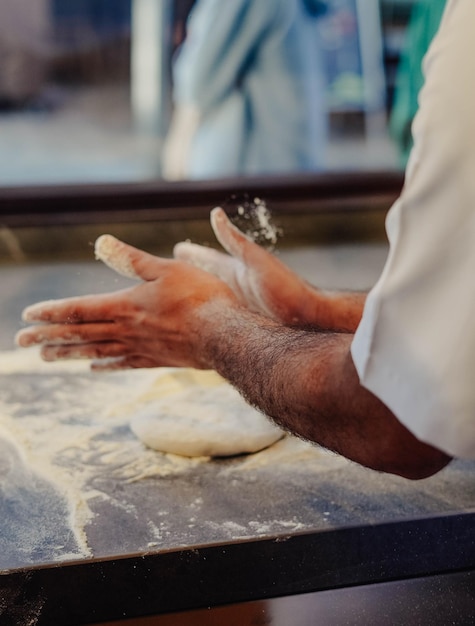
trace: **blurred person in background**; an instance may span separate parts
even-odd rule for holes
[[[174,113],[164,152],[163,175],[169,179],[195,179],[228,176],[309,171],[321,168],[326,135],[324,92],[316,18],[325,11],[325,3],[318,0],[210,0],[197,0],[191,10],[186,26],[186,35],[173,63],[173,91]]]
[[[7,110],[34,104],[35,99],[39,98],[43,89],[47,70],[47,43],[49,28],[49,6],[47,0],[0,0],[0,110]]]

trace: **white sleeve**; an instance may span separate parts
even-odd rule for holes
[[[387,223],[390,251],[383,273],[368,297],[363,316],[352,345],[352,356],[362,384],[383,401],[406,427],[422,440],[456,457],[475,458],[475,321],[475,220],[475,41],[473,31],[475,20],[475,0],[449,0],[441,25],[424,62],[426,81],[420,96],[420,109],[413,125],[414,143],[402,194],[389,213]]]

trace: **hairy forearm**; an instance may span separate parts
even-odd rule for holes
[[[417,440],[375,396],[360,386],[350,355],[351,334],[320,332],[287,328],[244,310],[209,313],[212,326],[204,322],[205,343],[203,348],[214,368],[240,390],[244,397],[288,431],[319,444],[367,467],[412,478],[421,478],[431,475],[446,465],[450,459],[443,453]]]

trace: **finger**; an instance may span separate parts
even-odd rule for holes
[[[178,259],[208,272],[225,282],[238,296],[240,291],[237,281],[243,270],[243,265],[238,259],[213,249],[186,242],[183,242],[176,245],[174,249],[174,256]]]
[[[76,297],[39,302],[24,309],[22,316],[23,321],[28,322],[44,322],[70,324],[86,322],[101,322],[112,321],[117,315],[123,295],[128,290],[123,290],[114,293]]]
[[[62,345],[43,345],[40,353],[43,360],[50,362],[60,360],[71,360],[112,358],[123,357],[125,348],[120,342],[103,342],[101,343]]]
[[[216,250],[185,241],[176,244],[173,250],[173,256],[180,261],[184,261],[216,276],[220,276],[220,268],[232,261],[231,257]]]
[[[280,272],[283,277],[293,273],[275,256],[251,240],[232,224],[221,207],[212,210],[211,215],[211,224],[217,238],[221,244],[227,251],[231,255],[239,260],[256,274],[261,276],[269,272],[275,277]]]
[[[246,263],[254,263],[268,254],[259,246],[251,240],[235,226],[230,221],[222,208],[218,207],[211,211],[211,225],[218,241],[228,253]]]
[[[104,341],[110,341],[119,335],[120,331],[115,323],[93,323],[89,324],[58,324],[38,325],[26,328],[18,332],[15,338],[16,344],[21,347],[28,347],[39,344],[74,344]]]
[[[96,258],[102,261],[109,267],[122,275],[130,278],[141,279],[145,281],[150,281],[157,278],[163,265],[170,262],[140,250],[121,241],[110,235],[105,234],[101,236],[96,240],[95,247],[95,254]]]
[[[95,372],[110,372],[131,369],[139,369],[156,367],[157,363],[146,357],[138,356],[123,356],[116,358],[107,358],[96,360],[91,363],[91,370]]]

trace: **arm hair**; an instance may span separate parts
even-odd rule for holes
[[[259,409],[287,431],[338,453],[366,467],[415,479],[424,478],[437,472],[450,462],[450,457],[435,448],[420,441],[406,429],[380,400],[360,385],[350,352],[353,334],[344,332],[325,332],[284,327],[244,309],[228,311],[221,310],[210,317],[212,328],[205,344],[205,350],[214,368],[241,392],[249,403]]]

